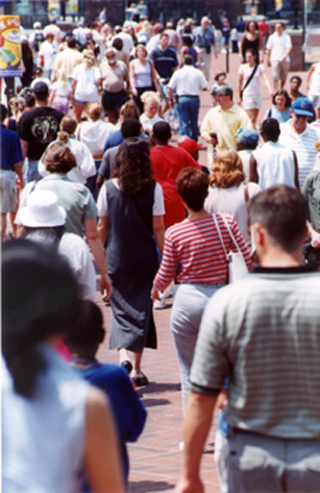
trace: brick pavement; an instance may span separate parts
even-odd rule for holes
[[[129,446],[130,462],[130,493],[144,493],[172,491],[179,476],[182,455],[178,447],[179,443],[182,439],[182,414],[178,365],[172,336],[170,332],[169,322],[171,309],[167,309],[155,311],[155,318],[158,336],[158,351],[146,350],[143,359],[143,368],[150,381],[149,385],[138,391],[140,396],[148,411],[148,417],[145,429],[138,442]],[[218,480],[213,458],[215,426],[217,419],[216,414],[202,462],[202,476],[205,484],[206,492],[215,493],[219,492]],[[234,89],[236,88],[239,59],[237,55],[230,55],[230,70],[227,81]],[[100,351],[101,361],[117,363],[117,352],[108,350],[108,337]],[[211,99],[210,92],[204,92],[201,97],[200,121],[211,106]],[[270,105],[270,99],[267,89],[261,83],[263,90],[263,107],[260,113],[259,123],[261,122],[266,110]],[[218,60],[213,60],[212,69],[212,79],[216,71],[225,69],[225,56],[220,54]],[[106,329],[110,328],[112,314],[110,309],[101,300],[99,304],[103,311],[106,323]],[[206,149],[205,144],[200,153],[200,164],[206,164]],[[305,81],[307,73],[299,73],[303,80],[302,92],[306,92]],[[267,74],[271,82],[271,71],[268,67]],[[211,88],[213,80],[209,80]]]

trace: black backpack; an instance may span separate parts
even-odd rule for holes
[[[41,43],[45,40],[44,36],[42,32],[37,32],[35,35],[34,39],[33,44],[32,46],[35,52],[39,52],[39,50]]]

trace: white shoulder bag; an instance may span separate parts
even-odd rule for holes
[[[230,283],[243,278],[248,274],[248,270],[244,259],[242,253],[236,240],[225,218],[221,215],[225,225],[232,240],[238,251],[234,253],[231,249],[229,253],[226,250],[223,240],[222,234],[215,214],[213,216],[215,223],[219,236],[225,255],[228,266],[228,282]]]

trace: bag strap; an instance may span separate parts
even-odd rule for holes
[[[237,241],[234,236],[225,218],[225,217],[222,216],[222,218],[230,236],[239,253],[243,254],[242,253],[241,250],[237,242]]]
[[[227,264],[229,261],[229,257],[226,250],[223,239],[219,225],[216,214],[213,214],[213,217],[215,224],[220,240],[224,252],[226,259]]]
[[[254,68],[250,75],[241,91],[241,93],[242,95],[244,91],[248,86],[253,78],[258,67],[258,64],[255,64]]]

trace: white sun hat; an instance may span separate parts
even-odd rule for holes
[[[64,225],[66,221],[66,210],[61,206],[59,204],[57,195],[53,191],[47,190],[35,190],[28,195],[26,207],[21,208],[19,212],[19,220],[23,226],[32,228],[43,227],[55,227]]]

